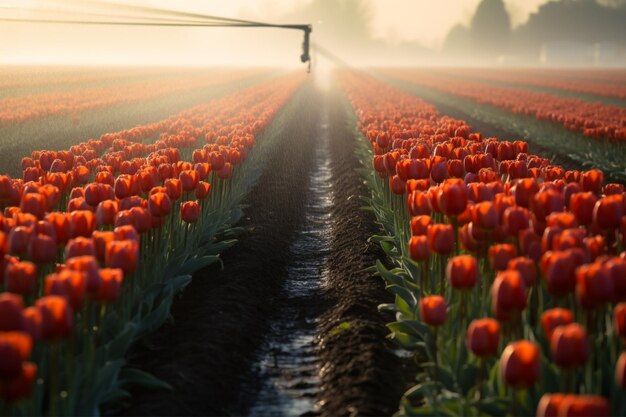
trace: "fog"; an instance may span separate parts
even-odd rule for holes
[[[454,65],[489,66],[626,67],[626,0],[307,0],[262,0],[212,1],[190,0],[171,2],[164,0],[141,0],[101,3],[76,0],[0,0],[0,17],[6,19],[103,20],[112,22],[133,13],[118,4],[162,8],[280,24],[312,24],[313,64],[327,60],[348,65],[398,66],[409,65],[429,66]],[[270,28],[219,28],[137,27],[16,22],[4,20],[0,22],[0,62],[4,64],[40,64],[219,66],[244,65],[289,67],[298,65],[303,35],[301,31]]]

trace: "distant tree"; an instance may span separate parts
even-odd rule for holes
[[[490,56],[496,56],[505,53],[507,49],[511,31],[510,17],[504,6],[503,0],[483,0],[478,6],[470,24],[470,33],[472,45],[474,49],[479,55]]]

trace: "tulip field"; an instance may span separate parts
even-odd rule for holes
[[[323,89],[315,73],[266,69],[118,70],[107,73],[66,69],[52,72],[30,69],[0,70],[0,257],[0,415],[150,415],[161,414],[344,415],[595,416],[626,415],[626,83],[623,73],[608,71],[421,69],[335,69]],[[471,126],[474,122],[512,135],[498,138]],[[566,158],[567,168],[554,163],[556,157]]]

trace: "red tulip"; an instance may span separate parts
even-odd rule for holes
[[[44,235],[39,235],[32,237],[29,243],[28,252],[29,256],[32,261],[40,264],[49,263],[53,263],[57,257],[57,246],[56,242],[52,237]]]
[[[389,178],[389,185],[391,190],[393,194],[399,195],[403,195],[405,193],[406,189],[406,185],[404,181],[402,181],[398,175],[394,175]]]
[[[513,245],[509,244],[494,244],[489,249],[489,258],[490,264],[492,268],[498,271],[506,270],[508,265],[509,261],[517,256],[517,251]]]
[[[86,276],[83,272],[77,271],[66,270],[46,276],[44,295],[56,295],[66,298],[73,310],[79,310],[82,306],[84,301],[86,290]]]
[[[171,211],[171,202],[167,193],[159,192],[149,196],[148,203],[149,210],[151,215],[155,217],[164,217],[168,215]]]
[[[0,332],[24,330],[24,320],[22,314],[24,307],[22,299],[19,295],[6,292],[4,293],[0,293]]]
[[[24,296],[28,296],[35,293],[37,282],[37,270],[36,265],[30,262],[19,262],[7,265],[4,275],[4,285],[6,291]]]
[[[30,396],[37,374],[37,365],[30,362],[22,362],[18,376],[10,379],[3,383],[0,383],[0,399],[2,399],[9,403],[13,403]]]
[[[490,201],[485,201],[472,205],[472,222],[482,229],[488,230],[492,230],[497,226],[499,222],[499,218],[498,213],[494,204]]]
[[[73,312],[66,299],[62,297],[54,295],[50,295],[38,299],[35,303],[36,308],[40,311],[42,319],[42,340],[51,340],[68,337],[72,331],[74,321]]]
[[[199,181],[196,190],[196,197],[198,200],[202,200],[208,197],[209,193],[211,189],[211,184],[208,183],[203,181]]]
[[[114,191],[115,195],[118,199],[122,199],[130,196],[133,194],[132,179],[129,175],[121,175],[116,178],[114,186]]]
[[[439,326],[446,322],[447,316],[447,309],[445,299],[441,296],[434,295],[430,296],[424,297],[419,301],[420,316],[423,322],[432,326]]]
[[[614,292],[613,297],[613,302],[619,302],[626,301],[626,260],[621,258],[613,257],[608,260],[605,265],[612,279]]]
[[[575,270],[582,263],[577,261],[575,256],[569,250],[561,252],[546,252],[542,258],[541,264],[544,280],[546,281],[548,292],[556,297],[561,297],[574,291],[576,284]]]
[[[614,325],[617,335],[623,338],[626,338],[626,303],[623,302],[614,307]]]
[[[135,271],[138,266],[138,256],[139,248],[136,240],[122,240],[120,241],[115,241],[107,243],[106,252],[106,265],[110,268],[118,268],[123,270],[124,274],[129,274]]]
[[[417,262],[423,262],[429,259],[430,255],[430,247],[426,236],[412,236],[409,241],[409,250],[411,259]]]
[[[583,190],[592,192],[596,194],[600,194],[604,180],[604,175],[602,171],[593,169],[588,171],[581,172],[580,183]]]
[[[428,197],[427,193],[419,191],[414,191],[409,194],[408,199],[408,206],[409,212],[411,216],[430,215],[432,210],[430,200]]]
[[[570,324],[574,322],[573,313],[569,310],[561,308],[555,308],[544,311],[541,316],[541,322],[545,337],[548,342],[552,339],[552,336],[555,329],[560,326]]]
[[[478,265],[476,260],[477,259],[470,255],[460,255],[451,258],[448,262],[446,273],[448,280],[453,288],[458,289],[467,289],[475,286],[478,274]]]
[[[106,244],[111,241],[113,241],[115,237],[114,232],[110,231],[94,231],[92,234],[92,238],[96,254],[96,258],[101,262],[104,262],[105,258],[106,248]]]
[[[536,265],[534,261],[526,257],[517,257],[510,260],[507,265],[507,270],[515,270],[519,272],[528,288],[534,285],[537,279]]]
[[[611,416],[611,409],[608,401],[605,397],[590,395],[574,395],[564,398],[559,408],[559,417],[587,417],[591,416],[598,417],[607,417]]]
[[[9,234],[9,247],[10,253],[17,255],[24,254],[27,252],[29,242],[32,236],[33,231],[33,227],[18,226],[13,228]]]
[[[95,246],[93,240],[89,238],[77,237],[77,238],[70,240],[67,244],[65,248],[65,258],[68,259],[74,257],[86,255],[92,256],[96,256]]]
[[[64,244],[69,240],[70,236],[70,222],[68,214],[57,212],[52,212],[47,215],[46,219],[53,227],[55,231],[56,239],[58,244]]]
[[[412,217],[411,222],[411,228],[413,236],[424,236],[428,234],[428,229],[432,223],[432,219],[431,216],[425,215],[416,216]]]
[[[555,329],[550,340],[550,350],[553,361],[561,368],[570,368],[582,366],[587,360],[589,353],[589,348],[587,339],[587,335],[583,327],[576,323],[572,323],[559,326]]]
[[[194,201],[187,201],[181,205],[181,216],[183,220],[187,223],[193,223],[197,222],[197,221],[200,216],[200,207],[198,203]]]
[[[66,268],[73,271],[78,271],[85,274],[86,284],[86,291],[92,294],[98,291],[101,284],[98,271],[99,269],[97,259],[93,256],[80,256],[68,259],[66,263]]]
[[[504,350],[501,356],[500,363],[500,371],[505,384],[516,389],[523,389],[528,388],[535,384],[540,376],[540,361],[541,357],[539,348],[536,344],[526,340],[521,340],[509,344]]]
[[[512,190],[517,205],[522,207],[529,208],[531,199],[539,190],[539,186],[536,180],[531,178],[526,178],[518,181]]]
[[[624,199],[622,195],[611,195],[602,198],[596,202],[593,211],[593,224],[600,229],[605,230],[610,230],[619,229],[624,212]]]
[[[27,193],[22,196],[20,207],[21,211],[25,213],[29,213],[34,215],[39,219],[43,219],[47,208],[47,202],[44,196],[38,193]]]
[[[613,282],[612,276],[603,263],[596,262],[591,264],[582,265],[576,269],[576,276],[577,282],[576,289],[576,293],[583,307],[589,309],[602,305],[611,301],[614,295]]]
[[[24,309],[23,314],[25,331],[30,334],[33,340],[38,341],[41,339],[42,331],[42,319],[40,311],[36,307],[32,306]]]
[[[181,182],[183,190],[188,192],[194,190],[197,186],[199,180],[199,176],[197,172],[193,170],[185,170],[179,173],[179,178]]]
[[[512,319],[512,314],[523,311],[527,305],[527,290],[523,279],[520,273],[514,270],[508,270],[498,273],[491,288],[492,311],[497,319],[501,321],[508,321]]]
[[[98,226],[111,226],[114,224],[115,218],[119,209],[119,206],[117,202],[112,200],[106,200],[101,202],[97,205],[96,212],[96,221]]]
[[[529,228],[529,211],[523,207],[512,206],[514,207],[507,207],[503,214],[502,221],[505,232],[510,236],[517,237],[520,231]]]
[[[20,373],[22,367],[22,363],[30,356],[33,345],[31,337],[28,333],[20,331],[10,331],[6,332],[0,332],[0,381],[17,377]]]
[[[94,213],[90,211],[82,210],[71,212],[70,217],[70,234],[73,239],[80,236],[85,237],[89,237],[96,228],[96,219]]]
[[[448,255],[454,250],[454,232],[451,225],[443,224],[432,224],[428,231],[428,240],[430,245],[430,249],[434,252],[441,255]]]
[[[497,355],[500,338],[500,325],[496,320],[489,318],[473,320],[470,324],[467,331],[466,343],[469,350],[475,355],[479,357],[493,356]]]
[[[538,405],[536,415],[538,417],[558,417],[560,408],[564,400],[574,395],[568,394],[555,393],[553,394],[544,394],[541,398]]]
[[[115,301],[119,298],[121,290],[121,286],[123,278],[123,271],[120,269],[114,269],[104,268],[99,270],[99,276],[101,284],[99,287],[98,291],[94,297],[95,300],[101,303],[110,303]]]
[[[467,206],[468,200],[468,191],[462,179],[447,179],[440,188],[438,201],[441,211],[448,216],[457,216],[464,212]]]

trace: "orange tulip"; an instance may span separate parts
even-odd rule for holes
[[[176,201],[180,199],[182,195],[182,184],[181,180],[177,179],[170,178],[165,180],[164,185],[167,191],[167,193],[171,200]]]
[[[417,262],[422,262],[428,260],[430,256],[430,247],[426,236],[412,236],[409,241],[409,250],[411,259]]]
[[[97,225],[101,227],[106,226],[111,226],[114,224],[115,218],[119,210],[119,206],[117,202],[112,200],[106,200],[101,202],[97,205],[96,212],[96,221]]]
[[[411,228],[413,236],[424,236],[428,234],[428,229],[432,223],[432,219],[431,216],[425,215],[416,216],[412,217],[411,222]]]
[[[490,201],[485,201],[472,205],[472,222],[480,228],[482,229],[491,230],[497,226],[499,222],[499,218],[498,213],[494,204]]]
[[[65,258],[68,259],[74,257],[86,255],[91,256],[96,256],[94,241],[90,238],[78,237],[77,238],[69,240],[65,248]]]
[[[196,171],[189,169],[191,170],[185,170],[180,172],[179,176],[182,186],[183,190],[187,192],[195,190],[197,186],[199,180],[199,176]]]
[[[86,281],[86,291],[91,294],[97,292],[101,284],[98,269],[99,269],[97,259],[93,256],[80,256],[68,259],[66,263],[66,268],[73,271],[78,271],[84,273]]]
[[[438,202],[442,212],[448,216],[457,216],[464,212],[467,206],[468,200],[468,192],[463,180],[459,179],[447,179],[442,185],[439,192]]]
[[[580,184],[584,192],[585,191],[592,192],[596,194],[600,194],[604,180],[604,175],[602,171],[597,170],[593,169],[588,171],[581,172]]]
[[[42,195],[38,193],[29,193],[23,195],[21,201],[20,208],[22,212],[32,214],[39,219],[43,219],[47,208],[47,203],[46,198]]]
[[[81,237],[89,237],[96,228],[96,218],[93,212],[84,210],[80,210],[70,213],[70,235],[72,238]]]
[[[104,262],[105,258],[106,248],[107,243],[114,240],[115,236],[114,232],[110,231],[94,231],[92,234],[92,239],[94,243],[95,253],[96,251],[96,257],[100,262]]]
[[[536,415],[538,417],[556,417],[560,416],[559,412],[561,405],[566,398],[573,396],[572,394],[567,394],[556,393],[552,394],[544,394],[541,398],[538,405]]]

